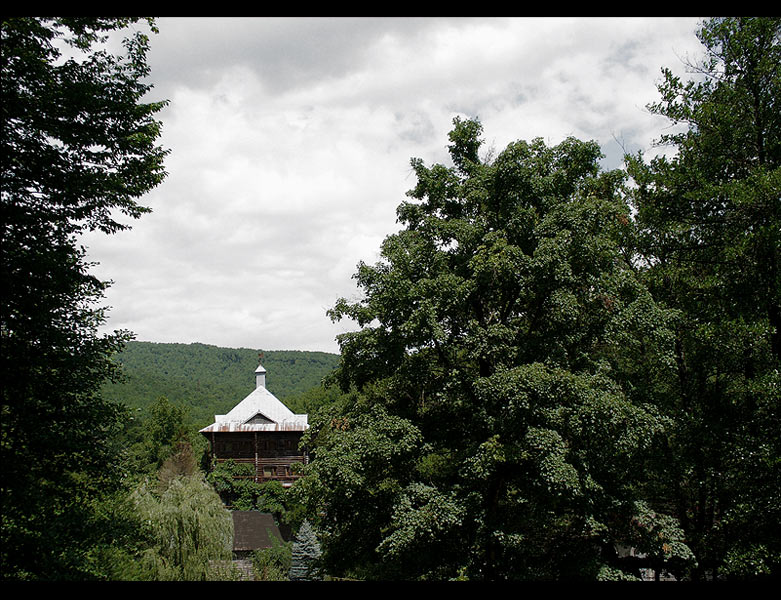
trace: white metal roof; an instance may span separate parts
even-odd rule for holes
[[[308,414],[295,414],[269,391],[263,385],[259,385],[230,411],[224,415],[215,415],[215,423],[201,430],[202,433],[221,431],[304,431],[308,426]],[[247,423],[258,415],[261,415],[270,422]]]

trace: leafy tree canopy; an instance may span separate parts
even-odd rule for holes
[[[224,507],[218,495],[206,481],[201,473],[197,472],[188,476],[175,477],[162,489],[155,490],[146,484],[141,484],[132,496],[142,529],[143,541],[137,559],[135,578],[144,580],[167,581],[202,581],[235,577],[227,562],[230,560],[233,538],[233,521],[229,511]]]
[[[352,318],[361,330],[339,336],[343,362],[333,379],[355,395],[319,413],[308,436],[316,456],[305,481],[322,536],[324,559],[333,570],[372,577],[497,579],[596,575],[634,513],[635,487],[645,452],[667,425],[654,406],[668,388],[673,346],[670,328],[676,315],[658,307],[626,258],[633,231],[622,193],[623,174],[599,171],[599,145],[570,138],[551,148],[541,140],[513,142],[490,163],[479,158],[482,128],[478,120],[456,120],[449,137],[452,166],[425,166],[420,159],[411,161],[418,181],[397,211],[402,230],[384,240],[380,264],[359,264],[356,278],[365,295],[359,302],[339,301],[330,313],[333,319]]]
[[[703,60],[691,65],[696,76],[685,82],[663,69],[660,101],[649,107],[685,129],[661,138],[676,150],[674,156],[646,161],[642,155],[628,158],[628,170],[635,183],[632,194],[638,225],[638,261],[644,265],[643,279],[656,298],[682,315],[675,328],[675,381],[659,406],[675,424],[661,460],[654,495],[673,506],[699,562],[693,577],[719,576],[748,577],[778,573],[781,568],[781,445],[778,433],[781,428],[781,210],[781,114],[778,101],[781,90],[781,18],[714,18],[703,23],[698,35],[706,52]]]
[[[96,307],[107,284],[92,277],[77,236],[87,229],[113,233],[128,226],[118,220],[120,214],[135,219],[148,210],[136,201],[162,181],[165,151],[156,145],[161,125],[153,118],[165,103],[142,101],[148,91],[146,55],[148,38],[138,29],[126,38],[123,52],[113,55],[101,44],[106,36],[138,21],[130,18],[49,18],[3,17],[0,36],[2,84],[0,106],[2,113],[1,162],[2,292],[2,460],[2,559],[4,576],[16,578],[63,578],[93,576],[84,561],[100,530],[93,524],[93,501],[117,482],[117,448],[111,447],[121,414],[120,408],[99,398],[99,385],[115,371],[109,357],[130,337],[126,332],[99,337],[96,329],[104,320],[103,309]]]

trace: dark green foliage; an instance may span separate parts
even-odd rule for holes
[[[224,348],[202,344],[170,344],[130,341],[117,359],[125,375],[124,382],[107,384],[103,390],[104,397],[120,402],[133,409],[140,408],[145,410],[158,396],[164,396],[173,404],[185,410],[190,421],[199,429],[211,424],[215,414],[224,414],[255,388],[254,372],[257,367],[259,350]],[[288,351],[264,351],[262,363],[267,370],[266,382],[267,388],[296,412],[318,402],[312,389],[318,387],[322,379],[336,367],[339,359],[338,355],[320,352]]]
[[[206,465],[208,460],[207,451],[208,443],[191,422],[185,409],[172,403],[166,397],[160,396],[144,410],[138,407],[134,410],[126,409],[126,416],[120,439],[124,446],[125,467],[131,473],[137,475],[150,475],[156,473],[172,456],[186,452],[197,465]]]
[[[257,493],[257,483],[254,482],[255,470],[254,464],[238,463],[232,460],[228,460],[221,463],[217,463],[212,466],[207,477],[209,482],[215,489],[220,496],[224,504],[236,510],[253,510],[255,506],[255,500]]]
[[[306,477],[298,481],[291,489],[309,508],[308,515],[315,515],[322,510],[327,510],[328,523],[323,542],[325,552],[330,552],[327,569],[330,574],[367,576],[365,564],[374,562],[375,548],[380,544],[395,497],[413,474],[409,467],[421,453],[421,436],[414,426],[403,419],[391,416],[381,407],[369,407],[362,403],[354,408],[347,404],[326,406],[318,413],[307,436],[312,436],[308,445],[317,447],[316,454]],[[393,574],[385,573],[386,578],[393,578]]]
[[[84,252],[76,238],[87,229],[113,233],[129,226],[114,220],[121,214],[133,219],[148,211],[136,200],[162,181],[165,151],[156,145],[161,125],[153,118],[164,104],[141,102],[148,91],[147,37],[136,28],[126,40],[124,53],[117,55],[95,49],[104,35],[135,23],[137,19],[3,17],[0,48],[2,68],[0,158],[2,165],[2,269],[0,285],[2,292],[2,372],[2,576],[19,579],[100,577],[89,556],[111,537],[110,518],[100,509],[101,498],[119,488],[121,479],[116,433],[126,414],[121,407],[100,397],[100,385],[116,373],[110,359],[130,336],[126,332],[100,337],[96,328],[105,321],[103,310],[97,306],[107,285],[90,275]],[[57,42],[73,52],[74,58],[62,59]]]
[[[412,162],[418,182],[398,211],[403,230],[385,239],[379,265],[359,265],[356,279],[366,295],[358,302],[338,301],[330,316],[355,320],[362,329],[339,337],[343,361],[333,380],[356,393],[316,414],[306,442],[317,456],[301,484],[321,532],[325,564],[332,574],[387,578],[594,578],[615,556],[614,544],[626,538],[648,452],[668,424],[654,407],[668,390],[673,359],[672,314],[660,309],[634,273],[625,244],[634,235],[622,193],[623,174],[598,170],[599,146],[572,139],[550,148],[540,140],[512,143],[490,164],[478,159],[480,123],[456,119],[450,136],[453,167]]]
[[[279,520],[285,520],[288,497],[287,491],[278,480],[260,483],[254,481],[255,471],[254,464],[238,463],[230,459],[223,462],[214,464],[209,473],[208,480],[220,495],[224,503],[232,509],[246,511],[255,510],[274,514],[275,518]]]
[[[252,565],[256,581],[287,581],[291,563],[292,542],[281,542],[273,534],[270,538],[272,542],[272,547],[260,549],[253,552],[252,557]]]
[[[329,375],[322,379],[324,383],[297,395],[286,397],[285,403],[294,413],[301,414],[313,414],[322,407],[339,402],[343,395],[337,387],[328,385]]]
[[[225,505],[232,510],[257,511],[272,514],[276,522],[286,524],[294,528],[299,527],[305,517],[304,510],[297,487],[286,488],[278,481],[254,482],[255,469],[253,464],[239,463],[231,460],[213,464],[206,478],[217,492]]]
[[[156,469],[162,466],[163,462],[172,454],[174,446],[188,435],[185,426],[185,413],[181,408],[171,404],[165,397],[159,397],[150,409],[150,417],[147,422],[147,426],[145,438],[149,446],[149,460]]]
[[[691,573],[696,578],[717,576],[746,577],[781,573],[781,319],[781,112],[777,106],[781,87],[781,18],[722,18],[705,21],[699,35],[708,53],[696,69],[700,77],[684,83],[666,71],[660,90],[663,99],[650,109],[686,127],[682,132],[662,138],[679,152],[672,158],[645,162],[642,156],[629,158],[629,171],[637,184],[633,196],[640,233],[638,248],[645,281],[656,298],[677,311],[675,381],[658,406],[675,422],[648,494],[676,512],[699,564]]]

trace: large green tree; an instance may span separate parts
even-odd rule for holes
[[[132,18],[48,18],[4,17],[0,31],[2,136],[2,204],[2,282],[2,373],[2,576],[13,578],[79,578],[96,575],[88,565],[90,552],[104,527],[96,526],[96,504],[104,491],[116,485],[118,449],[112,445],[120,413],[118,406],[101,400],[99,386],[114,372],[110,357],[128,337],[127,333],[99,336],[96,329],[105,319],[99,303],[107,284],[92,276],[78,235],[90,229],[111,234],[129,226],[119,220],[122,214],[133,219],[148,211],[137,200],[163,180],[165,151],[155,144],[161,127],[154,117],[164,103],[143,101],[148,91],[147,36],[135,27],[125,40],[123,52],[111,53],[104,37],[138,21]]]
[[[681,314],[676,327],[676,381],[660,406],[673,421],[655,495],[673,507],[697,556],[696,578],[721,574],[744,577],[781,572],[781,413],[781,160],[781,19],[776,18],[715,18],[704,22],[698,34],[705,51],[704,59],[692,64],[693,77],[685,82],[665,68],[659,88],[661,100],[650,107],[653,112],[669,118],[677,128],[660,140],[675,149],[674,155],[646,161],[641,155],[629,159],[629,170],[635,182],[633,197],[640,229],[638,263],[644,266],[644,278],[656,299]]]
[[[200,581],[230,579],[238,578],[230,563],[233,538],[233,521],[230,513],[222,503],[219,496],[200,471],[187,475],[175,477],[161,486],[144,482],[134,492],[132,497],[142,536],[137,554],[127,567],[127,578],[160,581]]]
[[[598,144],[569,139],[551,148],[540,140],[513,142],[490,163],[479,157],[482,129],[478,120],[455,120],[449,146],[452,166],[411,161],[418,183],[397,210],[402,229],[384,240],[381,262],[373,266],[360,263],[356,278],[365,295],[358,302],[339,301],[330,315],[355,320],[361,329],[339,336],[343,362],[334,379],[354,392],[314,417],[308,440],[316,455],[303,482],[321,537],[326,571],[364,577],[505,579],[629,577],[637,574],[624,566],[615,547],[658,525],[664,515],[650,514],[638,495],[647,453],[667,424],[654,408],[668,391],[673,352],[670,314],[658,308],[627,259],[633,233],[629,208],[623,200],[622,173],[600,171]],[[684,563],[692,557],[673,521],[653,535],[655,556],[663,563]]]

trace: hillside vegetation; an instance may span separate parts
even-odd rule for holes
[[[299,399],[313,388],[318,387],[323,377],[335,369],[339,360],[339,355],[322,352],[294,351],[268,351],[244,348],[225,348],[204,344],[158,343],[133,341],[114,359],[120,364],[125,377],[123,382],[106,384],[103,389],[104,398],[124,403],[128,408],[146,411],[158,397],[164,396],[172,403],[185,409],[190,421],[200,427],[210,424],[215,414],[224,414],[254,389],[258,355],[263,352],[262,364],[267,369],[266,380],[267,388],[294,411],[298,411]]]

